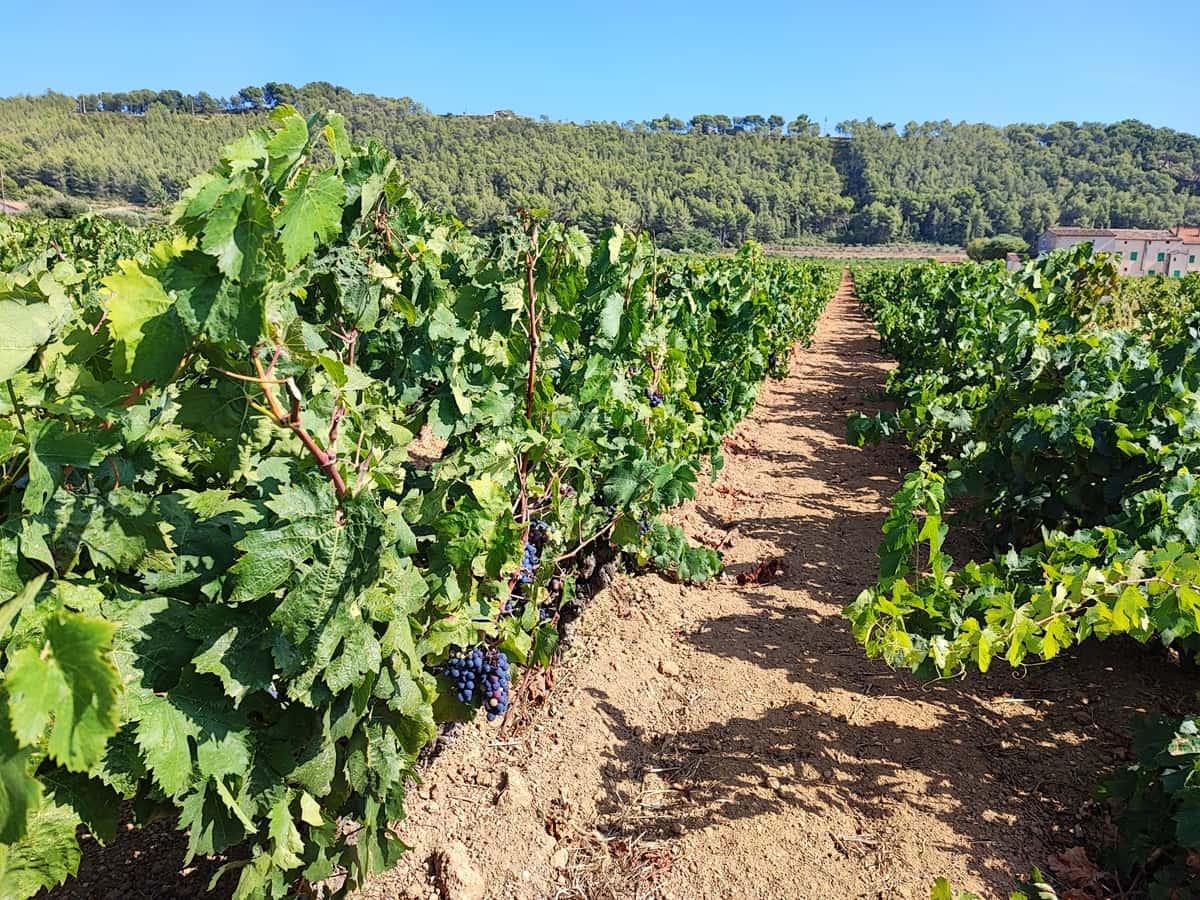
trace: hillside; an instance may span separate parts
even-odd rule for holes
[[[784,117],[697,115],[686,122],[668,116],[649,122],[576,124],[530,119],[503,112],[490,116],[436,116],[410,98],[383,98],[317,82],[300,88],[274,83],[223,99],[171,91],[140,91],[75,98],[57,94],[0,99],[0,160],[9,197],[72,196],[91,201],[161,204],[176,198],[191,176],[211,165],[220,147],[254,125],[277,103],[290,102],[307,112],[335,107],[345,114],[355,137],[376,137],[404,161],[416,193],[467,221],[489,223],[518,205],[544,207],[593,231],[616,220],[648,228],[667,246],[713,247],[752,238],[772,242],[814,237],[869,242],[924,240],[958,244],[985,233],[1016,232],[1031,238],[1050,223],[1122,227],[1163,227],[1200,219],[1200,137],[1135,122],[997,126],[941,122],[896,126],[867,120],[840,123],[837,137],[820,137],[806,116],[784,127]]]

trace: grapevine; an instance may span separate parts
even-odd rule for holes
[[[1194,656],[1200,648],[1200,398],[1200,302],[1195,281],[1181,286],[1174,302],[1126,302],[1129,286],[1117,281],[1115,261],[1083,247],[1038,260],[1011,274],[998,266],[892,268],[860,274],[857,287],[900,366],[889,379],[889,391],[900,407],[894,416],[852,417],[850,435],[859,444],[900,432],[921,457],[920,467],[907,476],[884,523],[879,581],[845,608],[855,635],[871,655],[927,676],[950,676],[971,668],[986,670],[999,658],[1016,667],[1030,658],[1049,660],[1080,641],[1124,635],[1178,648]],[[1109,860],[1126,875],[1146,875],[1153,896],[1181,896],[1197,888],[1190,857],[1200,850],[1192,776],[1200,750],[1193,718],[1134,723],[1138,764],[1104,779],[1099,796],[1112,804],[1119,842]],[[951,523],[973,526],[986,543],[979,558],[960,565],[944,550]]]
[[[0,240],[0,326],[10,338],[0,353],[0,611],[0,765],[8,801],[0,806],[0,876],[10,896],[29,896],[76,871],[80,822],[110,840],[107,811],[123,803],[176,809],[190,857],[243,848],[221,874],[243,898],[349,891],[404,851],[391,826],[403,813],[406,780],[440,722],[507,710],[510,672],[550,662],[557,645],[555,615],[585,554],[599,546],[693,582],[715,574],[720,559],[654,517],[693,496],[700,474],[721,468],[721,440],[754,403],[771,350],[807,340],[837,276],[820,265],[768,259],[753,245],[723,260],[662,256],[647,237],[614,227],[595,237],[526,212],[483,237],[420,204],[381,145],[352,143],[339,115],[306,118],[282,106],[191,183],[167,228],[140,232],[107,223],[9,225]],[[445,447],[431,464],[408,458],[412,438],[426,426]],[[699,384],[729,397],[719,416],[705,414]],[[647,391],[672,398],[647,415]]]

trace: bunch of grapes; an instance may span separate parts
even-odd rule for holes
[[[509,703],[510,670],[507,655],[501,651],[490,649],[484,657],[483,682],[482,686],[483,704],[488,721],[493,721],[507,711]]]
[[[481,648],[477,647],[469,651],[460,651],[452,655],[447,662],[444,672],[454,683],[455,695],[459,702],[468,704],[473,702],[477,686],[482,683],[485,660],[485,654]]]
[[[646,395],[651,407],[654,408],[660,406],[663,402],[663,395],[658,390],[646,389]]]
[[[606,503],[603,493],[599,488],[594,493],[592,499],[594,505],[602,509],[607,517],[611,519],[615,516],[616,510],[615,506]]]
[[[524,584],[529,584],[533,583],[535,577],[535,573],[540,563],[539,551],[533,542],[526,542],[520,568],[518,575],[518,580]]]
[[[719,407],[725,407],[727,403],[727,399],[724,392],[718,391],[711,396],[714,404]]]
[[[509,662],[506,654],[493,648],[485,651],[478,646],[468,651],[461,650],[452,655],[445,666],[444,673],[453,681],[456,698],[462,703],[472,705],[479,704],[485,708],[488,721],[493,721],[507,711],[509,703],[509,688],[511,681]]]
[[[565,498],[574,498],[577,494],[576,489],[570,484],[566,482],[562,482],[560,488],[561,496]]]
[[[772,352],[768,357],[768,364],[771,369],[775,368],[778,361],[778,357],[776,353]]]
[[[530,541],[539,547],[544,545],[549,536],[551,527],[548,523],[542,520],[535,519],[530,522]]]
[[[639,523],[639,534],[643,536],[647,534],[651,529],[651,522],[649,518],[643,515]]]

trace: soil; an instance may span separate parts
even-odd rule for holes
[[[410,796],[400,835],[413,848],[397,869],[374,878],[355,900],[518,898],[925,898],[938,875],[989,897],[1006,896],[1014,875],[1079,844],[1093,775],[1127,752],[1125,725],[1132,714],[1190,694],[1189,679],[1161,656],[1131,644],[1092,644],[1047,664],[926,685],[864,657],[839,612],[877,573],[875,553],[887,502],[913,461],[899,446],[853,449],[844,440],[847,413],[875,410],[888,366],[847,280],[819,325],[813,346],[795,353],[790,378],[765,386],[754,412],[726,443],[727,467],[676,518],[695,540],[723,550],[728,572],[705,586],[684,586],[654,574],[620,578],[584,608],[563,658],[550,673],[524,678],[512,713],[500,729],[481,720],[448,736]],[[190,897],[199,894],[214,864],[180,872],[183,836],[159,829],[123,835],[104,852],[87,843],[80,876],[49,897]]]

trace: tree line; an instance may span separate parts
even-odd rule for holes
[[[837,240],[871,243],[916,240],[958,244],[1009,232],[1031,240],[1050,223],[1105,227],[1164,227],[1200,220],[1200,137],[1136,122],[997,126],[946,122],[896,124],[867,121],[842,121],[828,137],[810,116],[696,114],[687,119],[667,114],[648,121],[574,123],[528,118],[504,110],[488,115],[436,115],[414,100],[361,94],[322,81],[300,86],[270,81],[223,98],[170,90],[0,99],[0,162],[6,196],[48,204],[65,196],[92,202],[162,205],[178,197],[190,178],[210,165],[220,149],[282,103],[310,112],[339,109],[356,139],[376,138],[400,158],[415,192],[467,221],[488,225],[518,206],[545,208],[592,231],[618,222],[650,231],[666,247],[710,249],[753,238],[766,242]]]

